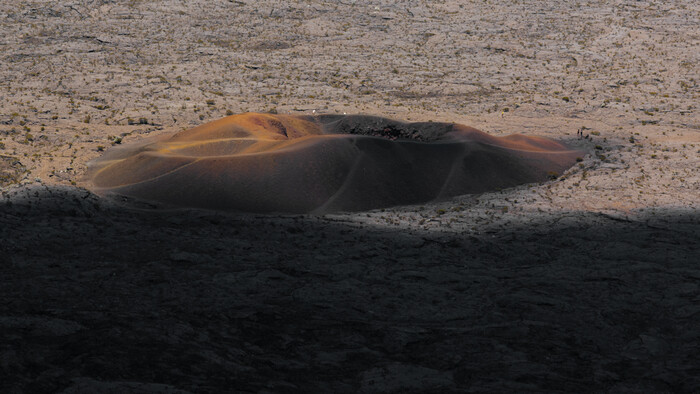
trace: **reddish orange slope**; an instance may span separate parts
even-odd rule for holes
[[[122,150],[92,162],[92,179],[96,192],[115,193],[179,206],[257,212],[315,213],[364,210],[406,204],[421,203],[468,193],[477,193],[545,180],[550,172],[560,173],[572,165],[581,153],[545,138],[516,135],[498,138],[466,126],[444,123],[408,123],[364,115],[342,116],[335,115],[301,116],[246,113],[229,117],[176,134],[165,140]]]

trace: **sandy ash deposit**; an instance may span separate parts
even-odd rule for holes
[[[254,213],[322,213],[359,211],[444,200],[450,197],[496,190],[553,178],[582,158],[583,152],[541,137],[517,135],[495,137],[461,124],[431,122],[409,123],[368,115],[330,115],[310,116],[246,113],[231,116],[149,143],[124,146],[90,163],[92,190],[102,195],[108,194],[131,197],[175,206]]]
[[[700,388],[700,129],[700,6],[695,1],[352,1],[87,1],[55,2],[11,0],[0,5],[0,391],[9,393],[158,392],[697,392]],[[499,140],[513,134],[554,142],[578,153],[571,164],[543,177],[500,184],[511,172],[488,166],[490,186],[482,190],[461,189],[416,203],[387,198],[377,208],[342,206],[309,214],[245,213],[173,206],[163,199],[179,191],[201,192],[183,178],[147,189],[158,196],[128,193],[102,193],[88,170],[88,163],[104,163],[138,146],[164,153],[184,135],[225,117],[250,112],[283,119],[333,119],[356,114],[423,124],[461,124],[484,132],[484,138]],[[376,136],[333,137],[347,143],[406,144],[400,131],[394,141]],[[349,149],[336,147],[347,159],[328,153],[339,172],[348,175],[354,162]],[[320,200],[292,212],[312,212],[343,186],[339,183],[320,193]],[[144,169],[136,164],[132,172],[116,166],[109,189]],[[287,182],[275,204],[300,190]],[[403,197],[417,192],[414,187],[382,195]],[[401,172],[404,182],[428,185]],[[261,197],[270,193],[257,183]]]

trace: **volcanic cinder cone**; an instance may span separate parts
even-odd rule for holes
[[[473,128],[458,124],[442,123],[408,123],[378,117],[359,115],[334,115],[302,116],[247,113],[231,116],[179,133],[161,141],[125,147],[109,153],[91,163],[92,182],[97,193],[113,193],[180,206],[252,212],[321,213],[336,211],[357,211],[406,204],[422,203],[468,193],[478,193],[546,180],[549,174],[562,172],[571,166],[582,153],[545,138],[517,135],[494,137]]]

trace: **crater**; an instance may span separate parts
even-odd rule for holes
[[[515,134],[503,137],[495,137],[468,126],[454,123],[425,122],[413,123],[366,115],[324,115],[310,116],[245,113],[231,116],[157,140],[113,149],[90,164],[92,189],[99,194],[112,193],[174,206],[263,213],[325,213],[339,211],[361,211],[400,205],[426,203],[465,194],[486,192],[528,183],[546,181],[552,174],[565,172],[582,153],[555,141],[540,137]]]

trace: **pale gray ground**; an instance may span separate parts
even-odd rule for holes
[[[81,0],[56,2],[15,0],[0,3],[0,389],[4,392],[392,392],[697,392],[700,388],[700,250],[700,123],[696,106],[700,98],[700,5],[694,1],[345,1],[129,1]],[[428,204],[365,213],[283,217],[168,210],[93,196],[86,191],[85,164],[113,145],[178,131],[234,112],[274,110],[283,113],[366,113],[412,120],[456,121],[499,135],[521,132],[559,139],[589,152],[578,165],[551,182]],[[578,140],[575,131],[580,128],[592,139]]]

